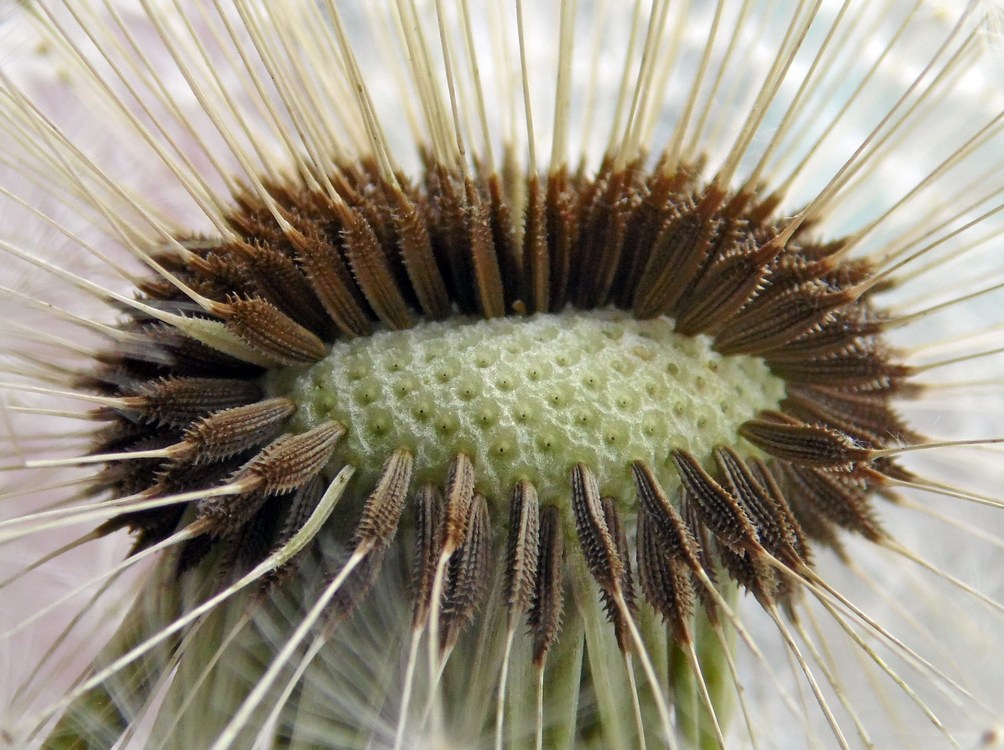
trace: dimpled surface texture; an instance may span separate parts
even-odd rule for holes
[[[461,450],[473,458],[480,491],[490,498],[508,498],[513,483],[524,477],[534,482],[542,499],[560,499],[568,495],[570,466],[585,461],[598,476],[603,492],[625,500],[634,496],[628,462],[638,458],[651,463],[669,491],[677,485],[668,452],[681,447],[706,462],[714,445],[727,444],[750,456],[755,451],[736,436],[738,426],[764,408],[776,408],[785,388],[759,359],[741,356],[724,357],[712,351],[707,338],[678,336],[670,319],[636,320],[621,311],[603,310],[487,320],[457,318],[335,343],[328,358],[304,370],[287,369],[271,375],[270,390],[277,395],[289,395],[299,406],[293,429],[306,429],[325,419],[337,419],[349,428],[334,461],[356,465],[362,482],[372,482],[384,459],[397,447],[409,448],[416,456],[416,480],[442,483],[451,458]]]

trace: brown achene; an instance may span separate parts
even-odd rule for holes
[[[886,476],[907,476],[891,459],[872,452],[918,440],[892,409],[892,398],[914,395],[909,369],[897,362],[882,339],[883,317],[869,302],[869,263],[841,258],[842,242],[818,242],[803,224],[783,243],[775,198],[748,193],[728,194],[702,180],[697,166],[640,161],[618,170],[608,161],[595,175],[562,171],[504,179],[483,169],[467,175],[428,159],[417,181],[384,178],[373,162],[339,163],[321,181],[324,191],[293,182],[239,195],[227,222],[243,239],[215,245],[199,238],[178,238],[191,250],[157,258],[183,285],[217,303],[218,320],[273,368],[301,366],[325,357],[332,341],[463,314],[487,317],[617,307],[641,318],[668,316],[682,335],[710,337],[717,352],[758,356],[788,387],[780,409],[744,423],[740,434],[765,456],[745,462],[729,445],[719,446],[711,466],[675,446],[667,446],[683,483],[678,497],[669,497],[648,465],[625,456],[636,482],[636,517],[624,518],[611,498],[601,497],[589,465],[568,467],[573,524],[551,505],[541,506],[532,481],[513,486],[511,497],[484,497],[477,489],[476,463],[488,457],[458,455],[437,485],[411,486],[412,458],[405,449],[388,457],[378,484],[354,506],[359,525],[331,532],[362,559],[329,607],[328,629],[348,615],[372,586],[401,519],[415,531],[413,629],[422,629],[437,612],[440,652],[446,654],[477,612],[496,570],[503,570],[502,593],[510,633],[528,618],[534,665],[541,671],[561,628],[566,540],[575,534],[623,651],[631,651],[637,589],[665,620],[679,645],[690,644],[694,608],[701,606],[712,623],[718,619],[717,583],[722,569],[769,608],[797,606],[798,579],[811,575],[811,544],[840,548],[840,530],[883,540],[870,500]],[[83,384],[121,404],[103,409],[95,453],[165,450],[165,458],[110,461],[93,487],[94,493],[155,497],[234,485],[229,495],[124,514],[102,526],[104,532],[127,526],[136,533],[135,551],[147,549],[194,521],[204,533],[175,552],[179,575],[218,549],[225,580],[240,576],[295,533],[320,498],[320,477],[347,425],[329,422],[301,435],[281,434],[295,407],[286,399],[267,399],[262,384],[267,367],[223,354],[131,309],[123,328],[146,339],[146,347],[110,352]],[[161,278],[142,285],[142,301],[166,312],[192,316],[193,305],[177,285]],[[493,545],[492,524],[506,528],[507,543]],[[289,569],[267,577],[268,586],[284,585]]]

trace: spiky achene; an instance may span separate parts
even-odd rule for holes
[[[238,578],[297,532],[321,497],[320,477],[349,426],[328,421],[300,434],[285,433],[296,404],[265,392],[267,370],[308,365],[328,355],[331,342],[458,315],[496,317],[616,307],[638,318],[670,317],[680,335],[709,337],[717,353],[759,356],[788,387],[779,411],[764,411],[739,430],[764,458],[744,459],[729,444],[698,457],[675,445],[662,446],[681,486],[671,498],[649,464],[623,457],[634,478],[636,498],[601,498],[591,466],[568,466],[568,504],[539,503],[532,476],[501,497],[485,497],[477,490],[477,465],[492,457],[458,454],[452,466],[437,467],[442,482],[411,487],[412,460],[405,446],[387,460],[376,486],[357,490],[358,525],[331,530],[348,552],[327,564],[329,582],[354,555],[361,556],[329,606],[327,630],[337,627],[372,587],[403,512],[415,531],[413,628],[420,632],[435,616],[441,659],[449,653],[498,575],[510,632],[526,615],[540,675],[561,627],[566,557],[580,554],[598,584],[622,652],[631,653],[636,583],[681,647],[691,648],[695,607],[716,622],[720,598],[713,589],[723,569],[765,605],[795,611],[801,581],[811,573],[811,543],[839,548],[841,530],[883,540],[870,500],[887,476],[907,476],[881,449],[917,439],[892,410],[891,399],[913,394],[909,369],[897,362],[882,339],[883,317],[869,303],[872,275],[867,262],[843,260],[840,241],[817,243],[806,225],[787,238],[773,198],[724,192],[702,182],[697,166],[639,162],[618,170],[608,163],[595,175],[562,171],[504,179],[485,170],[466,175],[429,160],[417,181],[383,179],[373,163],[336,164],[321,190],[294,182],[236,196],[228,222],[242,239],[225,243],[179,237],[190,250],[157,259],[174,277],[149,280],[140,291],[142,301],[165,312],[193,316],[189,290],[213,301],[215,318],[255,355],[245,362],[132,309],[122,326],[146,344],[109,352],[83,384],[114,400],[97,415],[109,424],[100,432],[94,453],[147,452],[145,458],[111,460],[92,488],[98,494],[155,498],[213,489],[214,496],[121,515],[101,527],[103,532],[127,526],[135,532],[137,553],[188,526],[198,534],[174,555],[178,576],[210,557],[222,564],[222,581]],[[289,581],[291,564],[267,578],[266,590]]]

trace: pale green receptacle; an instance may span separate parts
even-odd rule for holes
[[[620,310],[601,310],[493,320],[452,319],[335,343],[328,358],[306,369],[284,369],[271,376],[270,389],[275,395],[288,395],[298,403],[297,427],[306,428],[332,418],[348,426],[348,435],[335,460],[358,466],[362,483],[374,480],[384,459],[397,447],[406,447],[416,454],[417,480],[442,482],[444,469],[457,452],[466,452],[474,461],[480,489],[490,500],[507,498],[512,485],[522,478],[534,482],[542,499],[558,499],[567,495],[569,468],[578,461],[588,464],[599,478],[603,492],[622,499],[634,497],[628,462],[642,459],[654,467],[669,492],[677,484],[668,456],[672,448],[687,450],[704,461],[715,445],[728,445],[744,452],[736,428],[762,409],[775,408],[785,388],[760,359],[742,356],[724,357],[711,350],[709,338],[677,335],[670,319],[636,320]]]

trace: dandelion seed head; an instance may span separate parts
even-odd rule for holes
[[[473,746],[667,743],[783,746],[792,735],[835,745],[987,741],[999,676],[959,660],[966,647],[993,649],[1002,592],[991,571],[1000,543],[994,445],[940,446],[927,436],[992,439],[1001,397],[991,383],[951,395],[958,380],[996,379],[1000,161],[999,92],[985,75],[969,25],[989,15],[925,3],[672,6],[664,24],[661,6],[407,3],[200,7],[175,4],[36,6],[31,50],[4,67],[2,128],[19,146],[0,166],[4,302],[16,330],[3,347],[3,443],[13,499],[0,539],[49,551],[94,527],[133,557],[86,566],[94,588],[144,563],[152,576],[131,605],[111,595],[78,606],[95,621],[124,614],[100,656],[76,688],[42,662],[12,701],[31,708],[24,737],[148,745]],[[101,544],[93,540],[33,570],[12,561],[10,591]],[[981,551],[954,564],[959,540]],[[932,616],[957,604],[960,623]],[[74,648],[81,627],[48,653]]]

